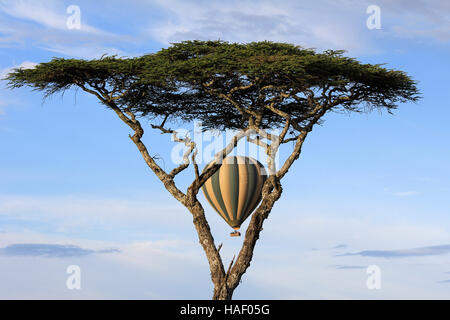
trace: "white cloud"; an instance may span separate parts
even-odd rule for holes
[[[356,255],[372,257],[393,258],[400,258],[421,256],[438,255],[442,255],[450,253],[450,245],[440,245],[424,247],[407,249],[389,250],[364,250],[359,252],[353,253],[345,253],[338,256],[345,256]]]
[[[121,252],[101,255],[89,255],[76,261],[89,275],[89,288],[78,297],[64,291],[60,296],[70,298],[94,297],[99,298],[209,298],[211,290],[207,260],[197,240],[189,213],[180,206],[141,199],[115,199],[75,196],[1,196],[0,201],[0,221],[7,221],[2,228],[7,233],[0,233],[0,246],[22,243],[70,244],[96,251],[115,247]],[[438,282],[445,279],[447,255],[427,256],[414,256],[397,259],[358,255],[338,256],[346,252],[359,252],[381,248],[388,251],[400,248],[415,248],[450,243],[450,232],[441,225],[423,225],[419,221],[399,222],[376,220],[326,213],[297,204],[296,211],[286,202],[276,207],[264,227],[252,263],[235,295],[236,299],[255,298],[278,299],[305,298],[342,299],[369,298],[442,298],[449,294]],[[36,274],[48,274],[49,279],[45,284],[40,282],[33,272],[23,277],[21,264],[29,263],[26,257],[0,257],[0,282],[7,283],[0,288],[0,297],[8,297],[20,295],[47,298],[66,288],[57,289],[58,279],[53,279],[53,274],[65,266],[59,262],[50,263],[40,259],[35,260]],[[222,253],[226,266],[239,249],[243,238],[230,238],[226,226],[214,215],[209,215],[208,210],[207,215],[217,244],[223,243]],[[368,290],[365,286],[367,275],[363,266],[378,264],[383,271],[383,289],[378,292]],[[48,226],[55,224],[62,229],[52,235],[35,231],[38,223]],[[145,240],[135,240],[135,226],[145,227]],[[95,231],[95,242],[85,235],[78,237],[79,232],[91,228]],[[103,236],[106,229],[116,234],[110,242]],[[32,289],[26,287],[21,281],[32,283]],[[116,235],[125,231],[126,240]],[[187,232],[172,232],[180,227]],[[8,272],[8,279],[1,275]],[[16,283],[18,288],[9,290]],[[38,290],[48,286],[50,290]],[[157,229],[159,236],[153,236]],[[369,216],[377,215],[365,212]]]
[[[398,1],[380,0],[378,3],[381,9],[382,17],[386,17],[390,26],[390,30],[395,36],[413,39],[434,39],[443,42],[448,42],[450,39],[450,3],[447,1],[434,0],[424,1],[419,0],[411,1]]]
[[[30,61],[24,61],[18,66],[9,67],[2,69],[0,69],[0,80],[5,78],[9,72],[10,73],[14,68],[30,69],[34,68],[37,64],[37,63]],[[6,109],[9,103],[10,103],[9,99],[5,99],[1,97],[0,98],[5,100],[0,100],[0,117],[1,117],[6,115]],[[4,84],[3,82],[2,85]]]
[[[16,221],[21,221],[25,224],[29,222],[38,221],[54,231],[62,233],[66,232],[103,231],[118,228],[122,230],[129,228],[136,229],[145,229],[145,225],[157,227],[153,228],[154,233],[159,232],[161,226],[169,230],[190,229],[190,213],[177,203],[171,204],[156,203],[152,200],[132,199],[119,199],[83,196],[61,196],[57,197],[45,196],[40,197],[34,196],[0,196],[0,215]]]
[[[380,30],[369,30],[365,24],[369,16],[366,12],[367,6],[374,4],[370,1],[359,1],[345,0],[335,1],[323,0],[311,2],[303,2],[283,0],[275,2],[263,0],[259,1],[206,1],[188,2],[180,0],[160,0],[156,2],[169,14],[166,21],[151,27],[151,34],[161,42],[166,44],[179,41],[196,39],[205,40],[215,40],[220,39],[230,41],[243,42],[267,40],[293,43],[306,47],[311,47],[319,49],[345,49],[354,54],[379,52],[381,44],[380,39],[395,39],[400,36],[414,39],[436,39],[447,42],[450,38],[449,17],[450,10],[447,2],[437,1],[426,2],[422,1],[382,1],[376,4],[380,6],[382,26]]]
[[[186,243],[180,240],[134,242],[129,244],[111,242],[95,241],[52,236],[32,232],[18,233],[10,232],[6,234],[0,234],[0,245],[43,243],[58,248],[69,243],[91,252],[97,252],[109,248],[118,248],[115,253],[72,255],[63,255],[56,258],[50,258],[42,256],[0,255],[0,299],[181,299],[185,298],[202,299],[210,299],[211,288],[207,263],[203,259],[201,249],[196,247],[194,243]],[[74,264],[80,266],[81,272],[81,290],[67,290],[66,285],[67,275],[66,270],[68,266]]]
[[[0,46],[22,45],[30,40],[35,47],[73,57],[88,58],[96,58],[105,53],[129,56],[134,55],[123,52],[136,45],[142,46],[153,38],[166,45],[170,42],[192,39],[217,39],[242,42],[265,40],[294,43],[306,47],[311,47],[319,49],[346,49],[352,54],[380,52],[383,40],[396,40],[400,37],[413,39],[438,39],[448,41],[450,34],[448,19],[449,9],[445,2],[431,1],[430,4],[420,1],[397,2],[385,1],[379,2],[382,16],[382,30],[368,30],[366,26],[366,8],[372,2],[364,1],[342,0],[338,1],[322,0],[311,2],[303,2],[284,0],[275,2],[266,0],[256,1],[204,1],[158,0],[147,3],[136,1],[130,1],[128,8],[137,17],[141,19],[145,10],[154,10],[159,7],[158,18],[151,19],[145,33],[139,32],[129,36],[121,35],[95,27],[87,22],[94,20],[103,8],[90,6],[89,12],[83,11],[82,1],[80,5],[82,18],[81,30],[68,30],[66,24],[68,16],[65,5],[58,1],[2,0],[0,4],[0,11],[5,19],[0,19]],[[132,21],[118,19],[116,15],[111,14],[107,23],[114,22],[114,26],[120,28],[120,24],[129,25]]]
[[[125,52],[116,48],[99,45],[85,46],[72,46],[52,44],[52,45],[45,46],[41,47],[42,49],[64,55],[76,58],[91,59],[97,59],[104,55],[116,55],[120,57],[131,57],[135,55]]]
[[[25,61],[21,63],[18,68],[23,69],[34,69],[37,65],[38,63],[30,61]]]
[[[44,26],[60,30],[68,30],[66,22],[70,14],[66,14],[66,8],[62,7],[58,2],[52,1],[40,2],[42,1],[16,0],[11,1],[3,0],[0,4],[0,10],[13,17],[30,21],[35,22]],[[104,33],[103,31],[82,22],[80,31],[87,33],[98,34]]]
[[[115,45],[124,46],[128,45],[134,40],[130,37],[117,34],[97,28],[87,23],[88,15],[80,5],[81,15],[81,22],[80,29],[69,29],[67,26],[67,20],[71,15],[65,12],[67,9],[62,2],[56,1],[32,1],[26,0],[14,1],[4,0],[0,2],[0,14],[3,16],[0,20],[0,45],[5,46],[22,46],[26,43],[31,42],[33,47],[59,53],[71,57],[92,59],[90,58],[97,58],[104,54],[114,54],[130,56],[119,49],[114,48]]]
[[[78,257],[88,255],[106,253],[115,253],[120,251],[117,249],[111,248],[99,250],[94,250],[80,247],[75,245],[67,244],[59,244],[37,243],[14,243],[0,249],[0,255],[15,256],[37,256],[44,257],[55,258]]]
[[[157,1],[166,11],[171,13],[171,17],[165,24],[153,26],[150,32],[160,41],[166,44],[170,42],[193,39],[218,39],[241,42],[268,40],[295,43],[307,47],[346,49],[353,51],[359,51],[366,41],[359,35],[364,30],[365,20],[349,19],[354,10],[350,6],[351,12],[345,11],[349,8],[340,3],[324,1],[320,7],[315,4],[308,4],[289,1],[272,2],[268,1],[250,1],[246,2],[238,1],[225,2],[221,1],[199,2],[188,2],[177,0]]]
[[[23,69],[33,69],[38,63],[30,61],[24,61],[18,66],[8,67],[1,70],[0,71],[0,79],[2,79],[7,76],[7,74],[11,72],[12,70],[16,68]]]

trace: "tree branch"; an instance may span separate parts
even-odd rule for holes
[[[134,134],[129,136],[131,140],[135,143],[144,160],[149,167],[164,185],[169,192],[180,202],[184,202],[186,195],[176,187],[173,177],[165,172],[155,161],[150,155],[144,143],[141,141],[144,131],[140,123],[129,109],[125,109],[124,112],[112,101],[108,101],[103,95],[96,91],[86,87],[82,84],[78,83],[77,85],[85,91],[94,95],[115,112],[121,120],[131,128],[134,132]]]
[[[198,167],[195,161],[195,156],[197,153],[196,147],[196,143],[190,139],[188,135],[183,138],[178,138],[178,132],[174,130],[165,128],[164,125],[166,121],[168,116],[166,116],[163,121],[160,125],[151,125],[151,128],[158,129],[164,133],[172,134],[172,138],[175,142],[184,143],[188,148],[183,155],[183,162],[177,167],[172,170],[168,175],[173,178],[178,174],[190,166],[189,155],[193,154],[192,158],[195,168],[197,174],[198,172]]]
[[[326,112],[330,107],[325,108],[318,104],[315,109],[310,113],[314,115],[312,120],[302,129],[301,133],[297,137],[293,152],[291,154],[280,169],[276,174],[278,179],[282,179],[289,169],[295,160],[299,158],[303,144],[308,134],[312,129],[313,127]]]

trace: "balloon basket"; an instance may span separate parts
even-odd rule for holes
[[[235,232],[231,232],[230,235],[232,237],[237,237],[241,236],[241,233],[237,231],[233,231]]]

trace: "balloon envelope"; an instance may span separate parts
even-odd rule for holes
[[[206,181],[202,188],[202,190],[207,200],[216,212],[233,228],[238,229],[241,225],[257,206],[261,200],[261,195],[262,187],[267,177],[264,167],[260,162],[250,157],[238,156],[229,156],[224,159],[221,166],[217,172]],[[208,168],[210,164],[204,168]]]

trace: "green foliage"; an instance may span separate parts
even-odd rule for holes
[[[130,77],[136,72],[138,65],[138,59],[118,59],[113,56],[90,61],[74,59],[55,58],[49,62],[39,64],[33,69],[16,69],[5,78],[9,80],[10,86],[14,88],[26,85],[32,86],[36,90],[44,91],[49,95],[69,88],[74,85],[88,83],[86,82],[114,81],[115,78]]]
[[[322,53],[285,43],[255,42],[244,44],[215,41],[188,41],[177,43],[156,53],[136,58],[118,58],[114,56],[88,61],[84,60],[56,58],[49,62],[40,64],[34,69],[16,69],[7,76],[11,88],[30,86],[49,95],[66,90],[74,86],[83,87],[98,93],[103,98],[102,102],[107,106],[113,103],[121,108],[127,108],[140,116],[153,117],[167,116],[173,120],[190,121],[194,119],[201,120],[208,128],[243,128],[248,126],[249,119],[256,114],[261,115],[260,126],[265,128],[281,126],[285,119],[266,108],[273,101],[273,107],[288,114],[300,123],[305,121],[314,104],[328,105],[332,109],[342,109],[361,112],[376,108],[395,109],[399,103],[419,99],[416,83],[404,72],[385,68],[380,65],[363,64],[352,58],[345,57],[342,51],[326,51]]]

